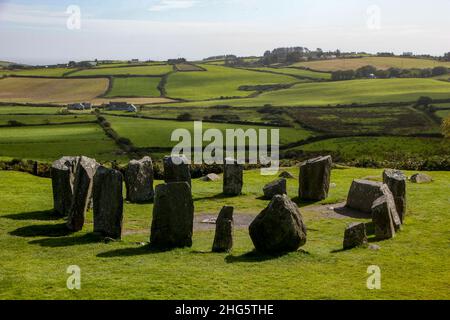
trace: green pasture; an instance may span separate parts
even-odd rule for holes
[[[156,77],[132,77],[130,78],[114,78],[113,81],[112,88],[105,97],[111,98],[114,97],[159,97],[160,93],[157,88],[161,79]]]
[[[0,115],[0,125],[6,125],[12,121],[16,121],[21,124],[30,125],[38,125],[59,124],[79,122],[89,122],[96,121],[96,116],[87,114],[73,115]]]
[[[151,76],[160,76],[168,73],[173,70],[172,66],[168,65],[151,65],[147,66],[141,66],[113,68],[94,68],[82,70],[74,73],[70,74],[70,76],[111,76],[120,75],[124,76],[128,75]]]
[[[39,107],[19,106],[0,106],[0,115],[9,114],[21,114],[25,115],[32,114],[46,114],[53,115],[58,113],[61,109],[60,107]]]
[[[288,67],[282,68],[263,67],[259,67],[257,68],[253,68],[251,69],[267,72],[274,72],[289,75],[308,78],[320,80],[331,80],[331,75],[330,73],[318,72],[297,68]]]
[[[293,83],[296,79],[289,76],[249,71],[245,70],[212,65],[199,65],[206,69],[206,72],[179,72],[175,73],[170,76],[166,85],[167,96],[174,98],[190,100],[202,100],[225,97],[244,97],[249,96],[251,92],[239,90],[239,87],[249,85],[267,85]]]
[[[0,75],[10,75],[31,76],[55,77],[62,77],[65,73],[76,70],[77,69],[61,68],[36,68],[36,69],[14,70],[0,70]]]

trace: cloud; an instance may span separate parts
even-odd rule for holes
[[[156,12],[167,11],[171,10],[186,9],[194,7],[198,2],[197,0],[161,0],[159,3],[152,6],[148,9],[149,11]]]

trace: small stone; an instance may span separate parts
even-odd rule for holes
[[[227,206],[223,207],[217,219],[216,224],[216,229],[214,242],[212,251],[217,253],[228,252],[232,251],[233,243],[233,216],[234,208]]]
[[[422,184],[429,183],[433,182],[433,179],[429,175],[421,173],[420,173],[413,175],[410,179],[412,183]]]
[[[207,219],[202,220],[202,222],[200,223],[207,224],[216,224],[217,220],[217,218],[211,218]]]
[[[227,158],[225,162],[224,169],[223,190],[223,194],[227,196],[238,196],[242,193],[243,183],[243,165],[238,164],[236,160]]]
[[[220,178],[217,174],[211,173],[213,174],[209,174],[204,177],[201,178],[202,181],[208,182],[212,182],[219,181],[220,179]]]
[[[347,226],[347,227],[345,231],[343,247],[345,251],[346,250],[361,246],[365,244],[367,244],[368,241],[366,232],[366,228],[364,223],[352,223]]]
[[[369,249],[375,251],[377,251],[381,249],[382,248],[378,245],[373,244],[369,245]]]
[[[330,180],[332,164],[332,160],[331,156],[326,156],[313,159],[303,162],[300,166],[299,193],[299,198],[303,200],[312,201],[320,201],[327,198],[330,186]]]
[[[274,196],[279,195],[283,195],[287,194],[287,183],[286,179],[282,178],[284,179],[279,179],[270,183],[265,186],[263,190],[264,194],[265,199],[272,199]]]
[[[337,186],[337,184],[335,183],[331,183],[330,186],[330,188],[336,188]]]
[[[276,254],[296,251],[307,242],[307,231],[298,207],[295,203],[290,200],[287,195],[277,195],[272,200],[268,207],[261,212],[250,225],[249,229],[250,235],[256,250],[262,253]]]

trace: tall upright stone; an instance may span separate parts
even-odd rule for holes
[[[282,179],[278,179],[274,181],[269,183],[263,188],[264,198],[267,199],[271,200],[275,195],[283,195],[287,194],[287,180],[283,178]]]
[[[64,157],[52,163],[51,171],[52,185],[53,195],[54,211],[58,214],[64,216],[68,216],[72,205],[73,197],[73,187],[75,176],[75,172],[77,164],[78,158],[76,157]]]
[[[93,205],[94,227],[94,231],[103,235],[103,236],[115,239],[121,239],[123,219],[123,177],[120,171],[106,168],[102,166],[97,169],[94,177],[93,188]]]
[[[406,213],[406,184],[407,178],[401,171],[397,170],[385,170],[383,174],[383,179],[384,183],[388,186],[393,195],[396,206],[397,212],[400,218],[402,223],[403,223]]]
[[[307,231],[298,207],[295,203],[290,200],[287,195],[277,195],[272,200],[268,207],[261,212],[250,225],[249,229],[251,238],[257,251],[270,254],[276,254],[295,251],[305,244],[307,239]]]
[[[392,208],[387,197],[384,195],[374,201],[372,208],[372,218],[375,230],[375,235],[377,240],[384,240],[393,238],[396,234],[394,224],[392,217]]]
[[[242,193],[243,183],[243,166],[241,165],[234,159],[227,158],[225,160],[224,169],[223,190],[223,194],[227,196],[237,196]]]
[[[299,193],[299,198],[303,200],[314,201],[319,201],[327,198],[330,186],[332,160],[331,156],[326,156],[313,159],[303,162],[300,166]]]
[[[222,209],[217,219],[216,224],[216,229],[214,241],[212,251],[217,253],[230,252],[233,246],[233,216],[234,208],[229,206],[222,207]]]
[[[164,179],[166,183],[179,182],[187,182],[191,187],[191,178],[190,167],[188,159],[184,155],[178,156],[172,155],[164,157],[163,161],[164,167]]]
[[[354,180],[349,191],[347,202],[346,206],[353,209],[358,210],[362,212],[367,214],[371,214],[374,201],[383,195],[381,188],[383,184],[381,183],[368,180]]]
[[[132,203],[143,203],[148,202],[152,200],[154,195],[153,182],[153,165],[151,157],[145,157],[140,160],[134,160],[130,161],[125,171],[126,199]]]
[[[153,211],[153,216],[150,241],[152,246],[159,248],[167,249],[188,247],[192,246],[193,225],[194,215],[194,207],[190,185],[186,182],[175,182],[166,184],[158,185],[155,190],[155,195]]]
[[[396,204],[392,193],[389,188],[386,184],[383,184],[381,188],[383,195],[388,203],[389,208],[389,212],[390,212],[395,231],[397,231],[401,230],[402,224],[402,222],[396,208]]]
[[[77,163],[76,172],[74,182],[74,189],[72,205],[68,217],[67,225],[68,229],[75,232],[82,230],[85,219],[85,215],[90,205],[92,196],[93,178],[99,165],[95,160],[82,156]]]

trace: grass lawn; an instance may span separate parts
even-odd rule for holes
[[[395,239],[378,243],[382,250],[374,251],[364,248],[341,252],[344,229],[347,223],[360,220],[349,218],[338,219],[326,216],[308,207],[301,208],[308,230],[308,241],[301,251],[276,258],[248,254],[254,249],[246,228],[235,230],[233,254],[210,254],[214,235],[212,231],[195,231],[193,248],[160,253],[151,252],[137,243],[148,242],[152,205],[135,205],[125,204],[123,241],[106,244],[92,236],[92,213],[88,214],[85,229],[81,232],[69,235],[63,231],[63,221],[52,216],[51,181],[22,173],[0,171],[0,193],[6,200],[0,208],[0,244],[2,248],[0,264],[0,299],[247,299],[450,299],[448,267],[450,254],[448,243],[449,218],[448,203],[449,172],[432,172],[435,183],[424,185],[408,184],[408,211],[404,229]],[[271,178],[261,178],[258,171],[245,172],[244,196],[229,199],[217,198],[221,182],[208,183],[193,181],[196,214],[207,213],[216,215],[223,204],[234,205],[238,214],[257,214],[268,202],[258,199],[263,184]],[[344,200],[352,179],[381,174],[381,170],[365,169],[333,170],[332,181],[338,186],[331,191],[329,202]],[[367,268],[372,265],[380,266],[382,274],[382,290],[371,290],[366,289]],[[81,268],[81,291],[71,291],[66,288],[67,267],[76,264]],[[289,181],[289,194],[295,197],[297,181]],[[291,169],[296,175],[298,169]]]
[[[0,157],[10,157],[22,159],[32,159],[47,162],[51,162],[63,156],[76,155],[82,154],[88,156],[93,157],[100,161],[113,160],[122,160],[124,156],[116,154],[118,148],[113,141],[106,137],[102,129],[96,124],[79,124],[75,125],[64,125],[46,126],[26,127],[0,128]]]
[[[109,80],[105,78],[97,79],[50,79],[28,78],[8,78],[0,80],[0,102],[16,102],[39,103],[69,103],[74,102],[89,101],[104,93],[108,87]]]
[[[150,78],[143,78],[140,77],[136,78],[114,78],[113,81],[112,90],[105,97],[159,97],[161,92],[157,89],[158,85],[161,80],[160,78],[148,77]]]
[[[166,74],[173,70],[172,66],[168,65],[152,65],[148,66],[137,66],[131,67],[109,68],[96,68],[88,69],[76,72],[69,75],[69,77],[74,76],[103,76],[126,75],[139,75],[158,76]]]
[[[314,70],[329,71],[357,69],[364,66],[371,65],[379,69],[399,68],[406,69],[418,68],[420,69],[431,68],[439,66],[445,66],[450,67],[450,63],[426,59],[407,58],[397,57],[362,57],[364,58],[344,59],[339,59],[318,61],[302,62],[294,64],[293,66],[300,67],[306,67]]]
[[[245,70],[204,64],[200,65],[208,71],[204,72],[181,72],[173,74],[169,77],[166,87],[167,95],[172,98],[179,98],[189,100],[203,100],[224,97],[244,97],[250,95],[251,92],[239,90],[239,87],[246,85],[258,85],[281,84],[292,83],[297,80],[289,76],[249,71]]]
[[[348,161],[366,158],[370,158],[378,161],[411,158],[424,158],[434,156],[450,155],[450,141],[437,138],[423,138],[401,137],[353,137],[349,138],[338,138],[312,143],[295,149],[309,152],[329,152],[340,156]]]
[[[171,135],[174,130],[182,128],[188,129],[192,134],[193,130],[193,122],[184,122],[160,120],[153,120],[132,118],[120,117],[106,116],[107,120],[111,123],[112,127],[119,135],[130,139],[136,147],[174,147],[179,142],[171,142]],[[299,128],[280,128],[280,145],[292,142],[300,141],[312,136],[311,132],[307,130]],[[218,129],[223,132],[227,129],[236,129],[240,128],[244,130],[253,129],[277,129],[272,127],[257,126],[210,123],[203,123],[203,131],[210,129]],[[204,145],[210,144],[205,141]],[[269,133],[269,140],[270,138],[270,131]]]
[[[357,103],[362,104],[394,102],[414,102],[421,96],[428,96],[438,99],[446,99],[450,98],[450,83],[431,79],[376,79],[372,80],[359,80],[332,82],[312,83],[304,83],[293,86],[292,88],[265,93],[257,97],[253,98],[218,100],[188,103],[177,103],[173,105],[182,106],[208,106],[223,105],[256,107],[271,104],[275,106],[320,106]]]

